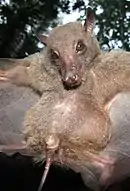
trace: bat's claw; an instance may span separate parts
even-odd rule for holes
[[[0,81],[3,81],[7,82],[8,80],[6,76],[6,75],[5,71],[0,70]]]

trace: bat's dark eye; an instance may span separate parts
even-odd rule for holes
[[[50,51],[51,57],[54,61],[55,60],[59,59],[59,55],[58,51],[51,49]]]
[[[76,46],[76,53],[83,52],[85,49],[86,51],[86,46],[81,40],[79,41],[78,42]]]

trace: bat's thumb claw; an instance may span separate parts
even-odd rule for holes
[[[1,70],[0,71],[0,81],[8,81],[8,78],[6,76],[6,72]]]

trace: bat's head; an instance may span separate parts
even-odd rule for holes
[[[47,46],[50,58],[51,58],[52,62],[58,69],[61,75],[64,84],[69,88],[75,87],[80,85],[85,79],[84,80],[85,75],[85,71],[90,67],[92,61],[99,52],[99,46],[97,42],[97,41],[93,35],[94,21],[94,16],[93,12],[90,7],[87,10],[87,14],[86,19],[83,25],[79,22],[72,22],[55,28],[51,31],[49,36],[39,35],[39,39]]]

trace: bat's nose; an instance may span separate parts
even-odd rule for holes
[[[80,84],[80,79],[78,75],[79,74],[70,74],[66,76],[64,81],[65,85],[70,86],[75,86]]]

